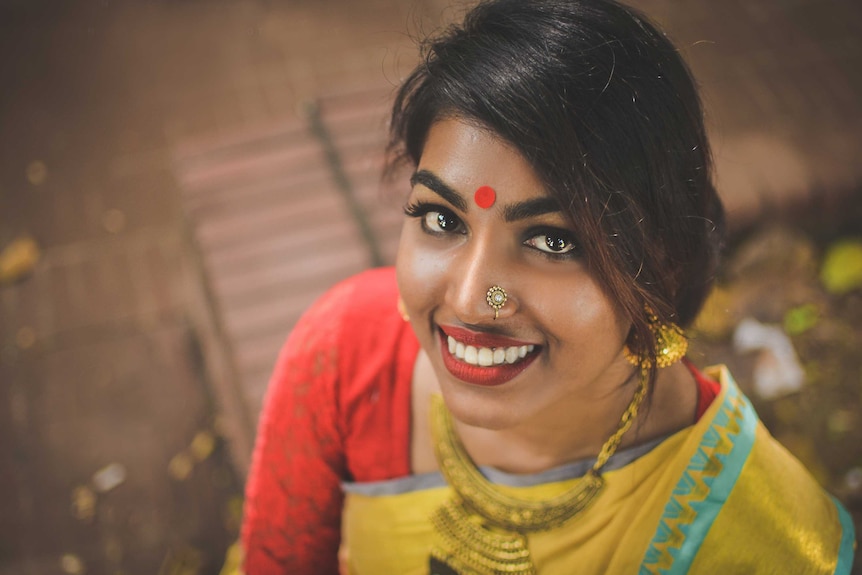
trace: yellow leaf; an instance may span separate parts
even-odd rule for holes
[[[821,269],[820,278],[826,289],[832,293],[841,294],[849,292],[862,286],[862,241],[854,240],[844,240],[831,245],[827,252]]]

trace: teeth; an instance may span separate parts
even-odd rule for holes
[[[465,350],[464,361],[469,364],[476,365],[478,364],[478,350],[473,346],[467,346]]]
[[[519,359],[519,355],[518,348],[514,347],[507,347],[505,353],[505,361],[510,364],[515,363]]]
[[[513,364],[522,359],[528,354],[534,351],[535,345],[513,346],[502,348],[492,348],[469,346],[457,341],[452,337],[448,335],[447,340],[448,351],[458,359],[463,361],[468,364],[486,367],[505,364],[503,363]]]
[[[506,354],[505,350],[502,348],[496,348],[493,352],[493,357],[492,359],[494,364],[500,364],[504,363]]]

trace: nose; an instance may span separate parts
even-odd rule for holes
[[[457,261],[453,266],[449,289],[449,301],[458,319],[466,324],[481,325],[503,320],[511,317],[517,312],[518,306],[517,284],[501,250],[487,246],[483,241],[472,241],[471,245],[465,246]]]

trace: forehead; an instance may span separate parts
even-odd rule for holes
[[[430,171],[459,193],[471,193],[481,186],[490,186],[500,193],[517,196],[521,199],[533,197],[548,196],[543,185],[535,172],[524,157],[512,146],[487,129],[459,119],[449,118],[434,122],[428,133],[418,169]]]

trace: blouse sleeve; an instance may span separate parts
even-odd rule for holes
[[[343,431],[339,427],[337,344],[343,295],[336,289],[319,300],[297,324],[281,353],[269,385],[262,412],[246,490],[246,498],[241,536],[245,554],[244,571],[247,575],[304,574],[322,575],[337,574],[337,554],[340,541],[340,525],[343,499],[340,484],[345,474]]]

